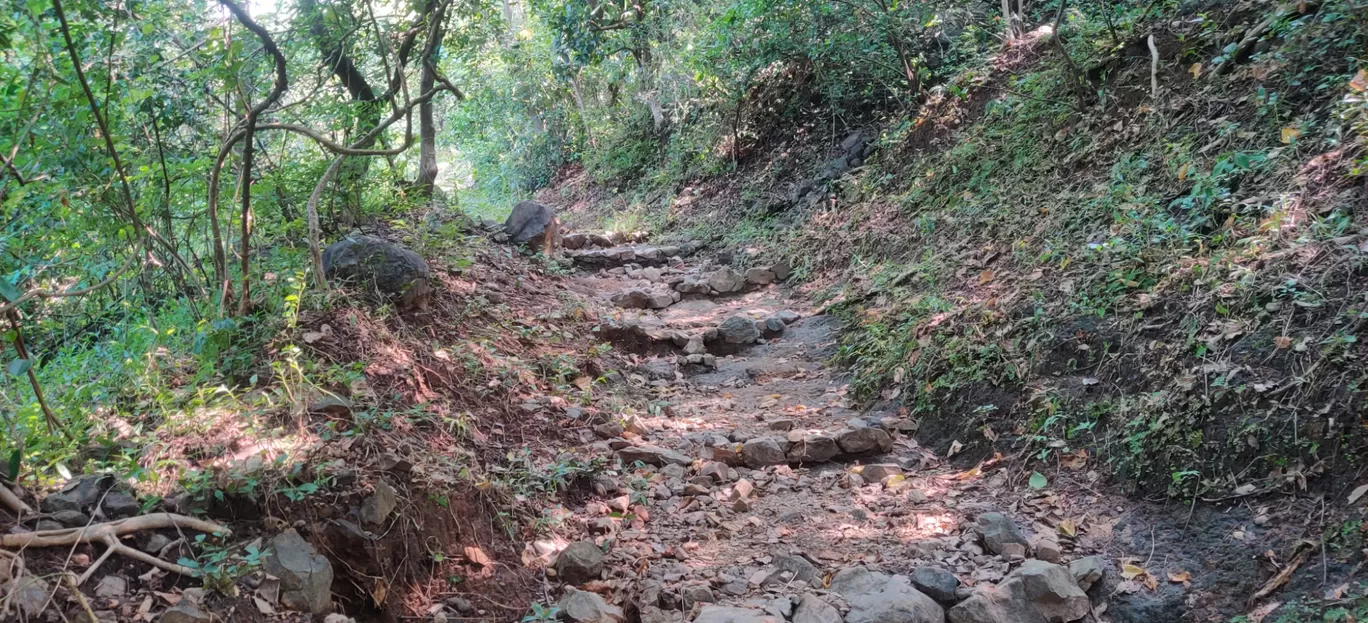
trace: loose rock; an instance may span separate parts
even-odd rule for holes
[[[979,536],[986,550],[994,554],[1002,554],[1008,550],[1008,545],[1014,544],[1023,547],[1022,554],[1028,542],[1011,518],[996,512],[988,512],[980,515],[977,520],[975,531]]]
[[[618,454],[624,463],[630,464],[640,461],[645,464],[655,466],[660,466],[668,464],[687,465],[692,463],[691,459],[673,450],[652,446],[630,446],[619,449]]]
[[[792,623],[842,623],[842,617],[837,609],[814,594],[808,593],[803,596],[795,610],[792,619]]]
[[[842,450],[849,454],[856,455],[874,452],[888,452],[892,446],[892,440],[888,433],[878,428],[864,427],[843,429],[836,434],[836,440]]]
[[[554,568],[558,579],[566,584],[575,585],[580,585],[600,577],[603,567],[604,552],[592,541],[578,541],[567,547],[557,558],[554,564]]]
[[[360,517],[363,522],[371,526],[379,526],[385,521],[397,505],[397,495],[394,489],[383,480],[377,480],[374,493],[363,502],[360,511]]]
[[[771,437],[760,437],[750,439],[743,444],[741,452],[742,459],[746,466],[755,469],[773,465],[778,465],[787,463],[786,451],[787,441]]]
[[[760,611],[735,607],[711,605],[703,607],[695,618],[693,623],[782,623],[775,616]]]
[[[598,594],[586,591],[581,591],[568,586],[565,593],[557,605],[564,616],[570,620],[579,623],[617,623],[626,619],[621,607],[609,604]]]
[[[947,603],[954,603],[956,599],[956,592],[959,583],[957,578],[947,570],[934,567],[920,567],[913,570],[909,576],[910,583],[920,591],[938,602]]]
[[[331,244],[323,251],[322,259],[326,279],[351,283],[364,293],[377,292],[395,301],[401,308],[422,307],[429,291],[428,280],[430,273],[427,263],[415,253],[400,245],[369,236],[355,235]]]
[[[266,572],[280,579],[281,591],[281,602],[288,608],[318,614],[325,614],[331,608],[331,587],[334,573],[330,562],[298,534],[295,529],[290,528],[270,540],[270,550],[263,561]]]

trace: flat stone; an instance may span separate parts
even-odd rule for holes
[[[681,453],[661,447],[640,445],[625,447],[618,450],[618,455],[624,463],[629,465],[639,461],[645,464],[658,467],[668,464],[688,465],[692,463],[691,459]]]
[[[1104,577],[1107,566],[1105,559],[1100,556],[1090,556],[1072,561],[1069,565],[1069,570],[1079,588],[1085,592],[1089,591],[1092,587]]]
[[[791,310],[781,310],[774,316],[786,324],[792,324],[803,318],[800,314]]]
[[[187,600],[183,600],[168,609],[158,618],[159,623],[211,623],[212,619],[211,615],[203,610],[197,605]]]
[[[593,541],[578,541],[567,547],[556,559],[554,567],[558,579],[566,584],[575,585],[580,585],[599,578],[603,569],[603,551]]]
[[[128,592],[128,583],[126,579],[117,575],[110,575],[102,577],[95,589],[95,596],[106,599],[117,599],[126,596]]]
[[[40,510],[49,513],[54,513],[66,510],[70,510],[83,512],[97,503],[107,490],[113,486],[115,481],[110,474],[87,474],[75,478],[67,482],[60,491],[48,495],[40,502]]]
[[[694,619],[694,623],[782,623],[781,619],[762,611],[728,606],[709,605],[702,608]]]
[[[800,556],[794,555],[774,554],[773,563],[778,571],[790,573],[793,581],[802,584],[809,584],[820,577],[818,570],[811,562]]]
[[[765,320],[761,328],[762,336],[768,339],[774,339],[780,337],[784,332],[787,325],[781,320],[775,317],[772,317]]]
[[[49,603],[50,586],[44,580],[37,576],[30,574],[26,574],[14,585],[7,585],[3,587],[11,593],[11,604],[16,607],[21,615],[26,615],[31,620],[36,620]]]
[[[620,607],[609,604],[598,594],[591,592],[578,590],[572,587],[567,587],[565,593],[557,604],[562,614],[568,619],[577,623],[618,623],[625,620],[625,615]]]
[[[716,598],[711,589],[706,586],[698,585],[687,587],[682,591],[682,601],[686,610],[691,609],[695,604],[704,603],[716,603]]]

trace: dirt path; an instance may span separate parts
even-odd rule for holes
[[[616,453],[628,467],[617,483],[623,496],[585,505],[583,518],[597,545],[608,548],[606,582],[588,588],[632,593],[629,609],[648,622],[695,620],[711,623],[790,618],[796,623],[841,623],[893,620],[921,621],[899,584],[901,576],[940,602],[926,620],[940,621],[943,608],[954,622],[1032,621],[1031,605],[1054,620],[1150,620],[1172,615],[1175,594],[1165,569],[1139,551],[1132,563],[1147,573],[1119,578],[1117,558],[1127,554],[1136,529],[1151,533],[1124,502],[1095,492],[1088,484],[1099,477],[1083,455],[1055,483],[1025,470],[1021,457],[997,457],[965,470],[917,445],[916,423],[894,413],[858,412],[846,397],[846,382],[828,363],[835,350],[837,324],[776,284],[751,284],[734,293],[694,293],[659,310],[620,310],[610,334],[645,355],[633,380],[649,387],[653,400],[670,405],[656,416],[629,423],[627,432],[602,431],[597,450]],[[644,269],[629,261],[579,277],[573,288],[606,304],[638,301],[713,279],[721,269],[705,260],[663,262],[660,268]],[[708,333],[716,327],[744,323],[734,317],[753,320],[761,327],[772,317],[787,320],[781,333],[735,345]],[[850,579],[861,567],[895,576],[861,584]],[[695,337],[723,355],[688,353]],[[1105,573],[1106,579],[1085,595],[1089,570]],[[632,258],[631,250],[610,250],[596,254]],[[889,611],[902,613],[895,619],[878,618]],[[714,603],[743,610],[707,608]]]

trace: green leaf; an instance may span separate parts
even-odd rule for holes
[[[9,363],[6,369],[11,376],[18,377],[26,374],[31,367],[32,363],[30,359],[15,359]]]
[[[9,281],[3,278],[0,278],[0,296],[2,296],[11,303],[15,302],[20,298],[21,294]]]
[[[1048,480],[1044,475],[1038,472],[1033,472],[1029,480],[1029,486],[1034,489],[1042,489],[1048,486]]]
[[[11,454],[8,464],[8,476],[11,481],[17,481],[22,463],[22,447],[20,448],[16,448]]]

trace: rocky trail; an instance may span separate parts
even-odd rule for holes
[[[917,444],[917,423],[897,413],[853,409],[840,373],[828,365],[837,340],[835,319],[819,314],[782,283],[787,266],[759,267],[740,273],[713,259],[671,257],[680,247],[638,247],[574,250],[570,254],[585,271],[571,288],[621,309],[606,335],[645,356],[632,378],[664,406],[649,417],[597,428],[591,451],[620,458],[627,471],[595,482],[601,497],[578,510],[587,534],[559,555],[550,571],[569,586],[559,605],[571,620],[603,623],[624,616],[645,622],[792,623],[975,623],[1175,620],[1208,604],[1226,609],[1234,595],[1207,596],[1192,588],[1195,578],[1207,574],[1221,583],[1257,580],[1223,575],[1200,560],[1206,512],[1181,530],[1160,530],[1164,512],[1099,493],[1098,475],[1085,452],[1071,457],[1053,478],[1026,470],[1023,457],[994,456],[965,468]],[[598,595],[623,602],[623,611]]]

